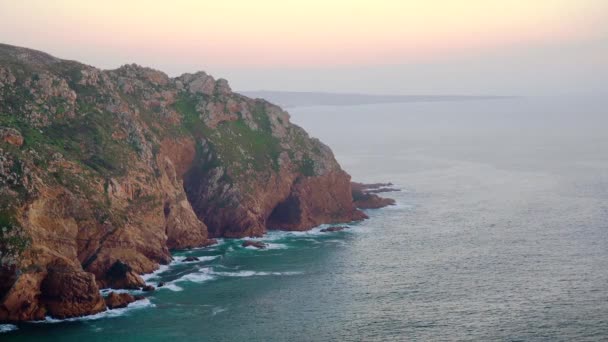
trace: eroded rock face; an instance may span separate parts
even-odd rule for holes
[[[75,62],[61,60],[37,51],[0,44],[0,70],[0,268],[0,320],[14,321],[39,319],[45,316],[68,317],[99,312],[106,307],[97,289],[104,287],[136,289],[145,285],[140,275],[151,272],[171,261],[170,250],[205,246],[214,242],[213,237],[261,236],[268,229],[306,230],[320,224],[358,220],[365,217],[353,204],[349,175],[341,169],[329,148],[292,123],[287,112],[261,99],[251,99],[232,92],[226,80],[216,79],[202,72],[171,78],[159,71],[132,64],[113,70],[101,70]]]
[[[121,293],[111,292],[104,300],[106,305],[108,309],[115,309],[127,307],[128,305],[136,300],[132,294],[126,293]]]
[[[143,286],[145,286],[145,282],[138,274],[134,272],[132,267],[122,261],[118,260],[111,266],[105,274],[103,278],[105,287],[115,288],[132,289],[138,289]]]
[[[67,318],[92,314],[106,310],[106,304],[100,294],[93,274],[69,268],[56,268],[50,269],[48,273],[41,283],[40,287],[41,291],[40,301],[45,307],[49,316],[60,318]]]

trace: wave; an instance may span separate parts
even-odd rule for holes
[[[100,294],[102,295],[106,295],[112,292],[118,293],[118,294],[122,293],[139,294],[143,294],[141,293],[145,292],[139,289],[138,290],[124,289],[117,289],[109,288],[105,288],[100,290]]]
[[[222,312],[228,311],[226,310],[228,309],[221,307],[216,307],[212,309],[212,316],[214,316]]]
[[[178,292],[183,290],[183,288],[176,284],[184,282],[202,283],[208,281],[213,280],[215,277],[211,275],[211,270],[208,268],[200,268],[197,272],[189,273],[182,276],[174,280],[166,282],[162,287],[158,287],[158,283],[151,283],[151,285],[155,285],[157,290],[161,290],[166,289],[174,292]]]
[[[173,261],[168,265],[161,265],[156,271],[147,274],[141,275],[142,279],[149,285],[155,285],[154,283],[150,283],[149,281],[156,278],[161,274],[167,271],[172,267],[176,265],[183,264],[193,264],[213,260],[220,257],[220,255],[214,256],[204,256],[196,257],[200,260],[191,262],[185,262],[186,256],[178,256],[174,257]]]
[[[76,317],[64,319],[58,319],[46,316],[45,320],[37,321],[33,321],[30,323],[55,323],[70,322],[83,321],[96,320],[106,318],[112,318],[122,316],[126,314],[131,311],[151,307],[157,306],[148,299],[143,299],[129,304],[127,307],[123,308],[108,310],[95,314],[86,316]]]
[[[142,278],[147,284],[148,280],[155,278],[160,274],[167,271],[169,269],[170,265],[160,265],[158,269],[153,272],[146,274],[141,275]]]
[[[201,270],[200,272],[190,273],[183,276],[173,281],[172,283],[179,282],[190,281],[188,282],[200,283],[212,280],[215,278],[210,274],[211,272],[207,269],[205,270]]]
[[[0,324],[0,334],[2,333],[6,333],[12,331],[18,330],[18,328],[16,325],[10,324]]]
[[[215,256],[197,256],[198,260],[196,261],[187,261],[189,262],[183,261],[188,257],[184,256],[178,256],[174,257],[174,260],[170,263],[170,267],[172,265],[184,263],[194,263],[208,261],[213,260],[221,256],[217,255]]]
[[[243,270],[245,271],[229,272],[219,272],[211,271],[211,274],[220,276],[233,277],[241,277],[262,276],[276,276],[291,275],[295,275],[302,274],[302,272],[261,272],[251,271]]]
[[[252,246],[244,247],[245,249],[252,250],[263,251],[270,250],[285,249],[289,248],[287,245],[278,243],[270,243],[266,242],[265,245],[266,247],[262,249]]]
[[[336,225],[329,225],[325,224],[316,227],[312,229],[305,231],[271,231],[266,234],[263,238],[260,238],[260,241],[272,241],[281,240],[286,238],[301,237],[308,237],[321,236],[327,233],[321,232],[321,229],[330,227]]]
[[[156,287],[156,290],[161,290],[166,289],[175,292],[183,291],[183,288],[173,283],[167,283],[160,287]]]

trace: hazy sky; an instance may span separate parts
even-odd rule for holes
[[[103,68],[114,68],[132,62],[161,69],[171,75],[200,70],[228,79],[234,89],[245,90],[265,89],[408,94],[541,94],[605,91],[608,75],[608,0],[258,0],[173,0],[169,1],[137,0],[0,0],[0,42],[43,50],[62,58],[77,60]]]

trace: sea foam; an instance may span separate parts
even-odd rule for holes
[[[0,333],[6,333],[8,332],[17,330],[19,328],[15,325],[11,324],[0,324]]]
[[[106,318],[110,318],[122,316],[126,314],[131,311],[156,306],[148,299],[143,299],[129,304],[127,307],[123,308],[108,310],[95,314],[86,316],[76,317],[64,319],[58,319],[46,316],[45,320],[35,321],[30,322],[32,323],[57,323],[66,322],[85,321],[96,320]]]

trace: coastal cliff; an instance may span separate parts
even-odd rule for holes
[[[114,70],[102,70],[73,61],[62,60],[38,51],[0,44],[0,321],[40,320],[48,316],[62,318],[91,314],[107,309],[99,290],[104,287],[135,289],[145,285],[141,275],[171,261],[170,250],[206,246],[216,237],[262,236],[268,229],[305,230],[324,223],[346,222],[364,219],[365,215],[354,206],[349,174],[342,170],[328,147],[291,122],[288,113],[265,100],[249,98],[232,92],[226,80],[216,79],[202,72],[171,78],[159,71],[135,65],[126,65]]]

